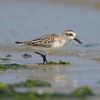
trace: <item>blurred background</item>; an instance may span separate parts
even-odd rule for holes
[[[97,95],[100,94],[100,39],[100,0],[0,0],[0,58],[4,58],[11,57],[9,61],[0,61],[0,64],[10,64],[14,63],[28,65],[26,64],[30,64],[33,65],[31,69],[26,70],[22,70],[4,71],[3,74],[0,71],[0,82],[7,83],[5,84],[10,84],[26,80],[27,79],[37,79],[50,81],[52,85],[52,88],[47,89],[44,91],[53,92],[66,93],[73,90],[74,89],[83,86],[89,86]],[[62,32],[67,29],[71,29],[75,31],[77,33],[77,37],[83,42],[83,45],[80,45],[73,41],[73,42],[66,47],[53,53],[48,55],[48,59],[51,60],[57,61],[61,60],[70,62],[72,64],[69,66],[50,66],[45,68],[43,67],[44,66],[35,68],[33,63],[37,63],[41,62],[41,58],[39,58],[39,56],[35,54],[31,51],[25,50],[20,50],[21,47],[19,47],[13,42],[17,41],[32,40],[42,35],[44,35],[52,33],[58,33],[56,34],[62,33]],[[32,56],[27,59],[23,59],[23,55],[27,53]],[[100,100],[99,96],[95,96],[95,97],[91,99],[91,97],[88,99],[93,100]]]

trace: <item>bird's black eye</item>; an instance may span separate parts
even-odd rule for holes
[[[69,34],[69,36],[73,36],[73,34]]]

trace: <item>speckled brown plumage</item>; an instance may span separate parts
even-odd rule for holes
[[[56,39],[61,37],[60,36],[55,34],[52,34],[48,35],[42,36],[38,38],[33,40],[34,41],[29,42],[31,41],[25,42],[24,43],[24,44],[32,46],[36,46],[45,47],[49,47],[47,48],[51,47],[52,43],[55,41],[55,37]]]

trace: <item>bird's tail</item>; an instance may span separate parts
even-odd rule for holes
[[[15,43],[19,45],[23,45],[24,43],[25,42],[16,41]]]

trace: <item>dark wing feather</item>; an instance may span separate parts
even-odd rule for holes
[[[32,46],[36,46],[43,47],[49,47],[47,48],[51,47],[52,43],[55,41],[55,37],[59,35],[53,34],[48,35],[42,36],[38,38],[33,40],[33,41],[26,42],[26,44],[24,41],[24,44]]]

